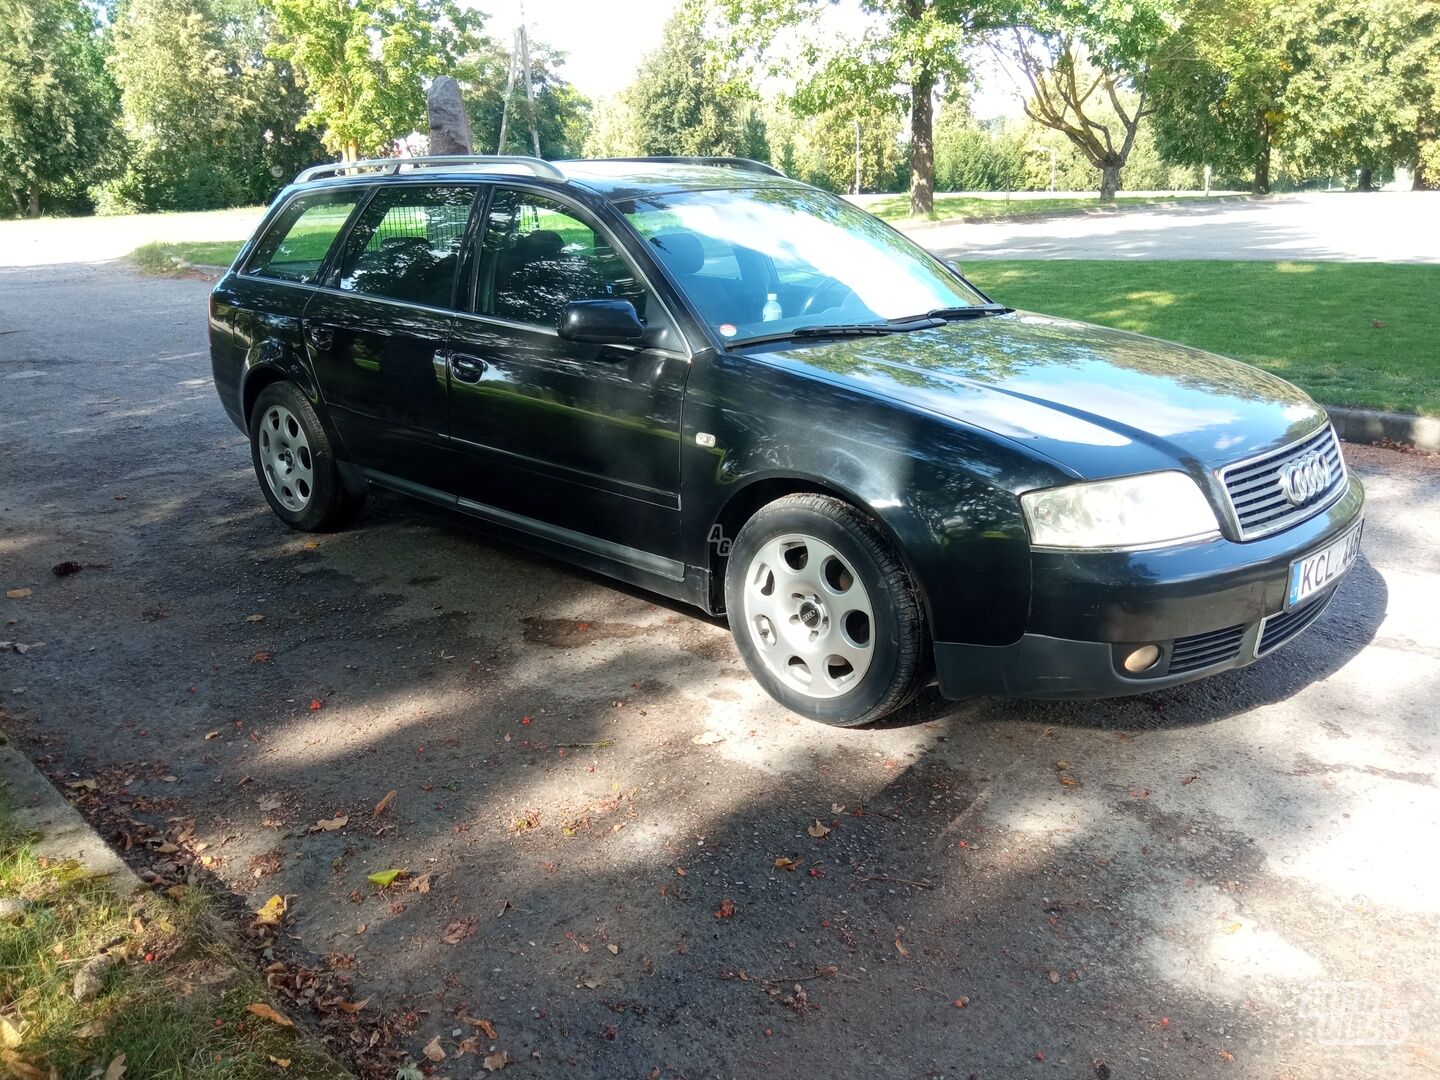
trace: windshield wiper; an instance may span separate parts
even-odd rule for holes
[[[926,315],[890,320],[879,323],[863,323],[808,326],[740,339],[730,344],[735,345],[747,345],[779,341],[849,336],[880,336],[896,333],[935,328],[944,325],[946,320],[937,316]]]
[[[1011,310],[1003,305],[994,303],[983,305],[972,305],[938,308],[927,312],[924,318],[947,320],[955,319],[976,318],[1006,313]]]

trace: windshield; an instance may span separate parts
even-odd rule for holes
[[[874,218],[833,195],[811,189],[759,188],[693,191],[651,195],[621,202],[620,209],[684,290],[699,313],[724,338],[734,342],[820,327],[875,324],[924,316],[933,310],[982,306],[987,302],[922,248]]]

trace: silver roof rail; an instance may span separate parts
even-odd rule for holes
[[[594,161],[629,163],[645,163],[682,164],[725,167],[780,177],[786,177],[783,172],[771,165],[751,159],[739,157],[709,156],[644,156],[640,157],[621,157],[577,160],[577,164]]]
[[[551,163],[537,157],[518,155],[437,155],[363,160],[359,161],[328,163],[307,168],[297,175],[294,183],[299,184],[324,177],[339,176],[356,170],[371,170],[394,176],[404,167],[441,167],[471,165],[510,165],[528,168],[534,175],[557,180],[565,180],[565,174]]]

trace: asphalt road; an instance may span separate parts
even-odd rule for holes
[[[918,229],[913,234],[918,241],[950,258],[1159,259],[1283,260],[1329,260],[1405,263],[1440,263],[1440,192],[1379,192],[1375,193],[1318,193],[1267,198],[1178,203],[1143,210],[1101,211],[1029,221],[966,224]]]
[[[749,680],[721,625],[485,538],[400,498],[372,498],[359,528],[314,538],[285,531],[265,508],[241,437],[218,407],[204,351],[204,281],[143,280],[115,268],[72,266],[0,271],[0,583],[32,595],[0,599],[1,638],[36,647],[0,653],[0,710],[6,730],[58,781],[95,778],[139,834],[192,818],[214,879],[253,905],[286,893],[298,946],[351,974],[367,1008],[400,1016],[414,1054],[435,1035],[451,1055],[436,1075],[477,1076],[479,1058],[455,1058],[457,1013],[491,1019],[516,1075],[595,1077],[1432,1076],[1439,1067],[1440,909],[1432,852],[1440,821],[1438,467],[1434,459],[1350,446],[1347,451],[1371,496],[1364,555],[1326,616],[1294,645],[1254,667],[1154,696],[1083,705],[927,699],[883,728],[843,732],[783,714]],[[429,891],[366,882],[387,867],[428,875]],[[85,569],[59,578],[50,569],[69,559]],[[340,814],[344,827],[307,831]]]

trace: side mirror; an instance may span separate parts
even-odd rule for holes
[[[570,341],[602,344],[637,343],[643,337],[646,328],[631,301],[614,299],[571,301],[563,310],[557,326],[559,336]]]

